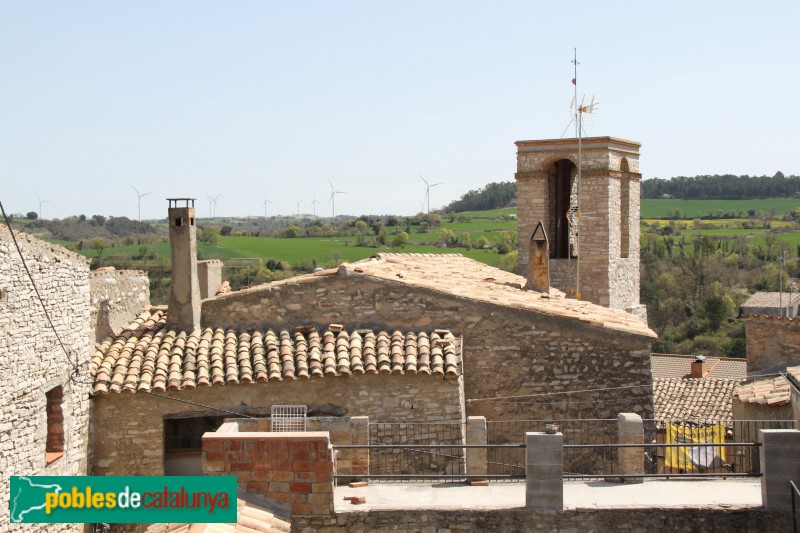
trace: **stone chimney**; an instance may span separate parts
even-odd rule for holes
[[[167,325],[179,329],[191,331],[200,327],[201,301],[197,264],[195,212],[193,197],[168,199],[169,205],[168,211],[172,266],[170,296],[169,305],[167,313]]]
[[[549,262],[549,243],[541,220],[540,219],[530,239],[529,258],[527,269],[527,281],[525,287],[526,290],[531,290],[543,293],[549,293],[550,285]]]
[[[201,299],[213,298],[222,284],[222,270],[223,262],[217,259],[198,261],[198,271]]]
[[[693,378],[705,378],[708,374],[706,359],[706,357],[702,355],[698,355],[691,364],[690,377]]]

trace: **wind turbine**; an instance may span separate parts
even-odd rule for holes
[[[300,204],[302,203],[302,200],[294,200],[297,206],[296,215],[298,218],[300,214],[299,211]]]
[[[267,194],[265,190],[264,195],[264,200],[262,205],[264,209],[264,216],[266,219],[267,215],[267,203],[271,203],[269,204],[273,203],[267,199]]]
[[[217,200],[221,194],[222,193],[220,193],[215,196],[206,195],[209,201],[209,213],[211,218],[215,217]]]
[[[35,194],[38,200],[39,204],[38,218],[43,220],[42,213],[42,204],[51,201],[49,200],[42,200],[40,196],[37,194]]]
[[[331,191],[331,193],[329,201],[332,205],[332,218],[335,219],[335,195],[338,194],[342,194],[346,192],[344,191],[337,191],[330,180],[328,180],[330,185]]]
[[[152,193],[150,192],[145,193],[141,193],[134,187],[136,186],[132,186],[138,198],[138,220],[141,221],[141,198],[148,195]]]
[[[316,200],[316,198],[315,193],[314,193],[312,202],[311,202],[313,214],[314,217],[316,217],[315,205],[320,203],[320,202]]]
[[[431,184],[420,175],[419,176],[426,185],[426,190],[425,199],[427,202],[427,209],[428,215],[430,212],[430,188],[434,187],[444,183],[445,182],[439,182]]]

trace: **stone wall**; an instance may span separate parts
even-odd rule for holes
[[[748,372],[764,370],[778,365],[800,361],[800,320],[794,319],[749,315],[745,317],[745,330],[747,350],[747,360]]]
[[[342,407],[347,416],[367,416],[375,420],[400,422],[410,420],[429,422],[459,419],[463,402],[463,389],[460,378],[448,380],[438,377],[423,375],[358,375],[236,385],[220,385],[160,394],[195,403],[184,403],[144,393],[110,393],[92,398],[92,475],[162,475],[164,459],[164,418],[176,415],[225,416],[230,413],[204,409],[196,404],[259,416],[269,415],[271,406],[279,404],[313,405],[326,404]]]
[[[339,513],[335,518],[324,520],[307,517],[294,517],[291,531],[298,533],[363,533],[375,531],[391,531],[400,533],[491,532],[531,532],[554,531],[593,533],[616,531],[644,532],[667,531],[698,531],[716,533],[740,532],[744,533],[783,532],[791,530],[791,512],[768,512],[761,508],[728,509],[717,507],[713,508],[686,508],[680,509],[658,508],[581,509],[558,512],[539,512],[517,509],[482,511],[464,509],[449,511],[417,510],[353,512]]]
[[[6,227],[0,225],[0,355],[0,469],[3,473],[0,483],[0,506],[3,510],[0,530],[18,529],[9,525],[9,475],[82,475],[86,473],[89,377],[86,372],[90,355],[89,286],[89,268],[86,259],[61,247],[15,232],[25,260],[55,328],[58,338],[49,324]],[[60,405],[63,420],[55,420],[51,411],[50,437],[58,435],[59,423],[63,431],[63,456],[50,456],[51,464],[46,463],[48,428],[46,393],[59,386],[63,388],[63,397]],[[82,525],[27,525],[18,530],[32,531],[82,531]],[[58,337],[70,355],[71,363],[59,344]],[[78,364],[79,373],[75,376],[73,364]]]
[[[644,316],[644,311],[639,309],[639,258],[640,182],[638,144],[611,138],[584,138],[582,149],[582,177],[580,187],[580,223],[577,261],[551,260],[551,278],[553,286],[568,293],[579,291],[583,299],[605,306],[632,311],[639,316]],[[568,160],[577,166],[577,142],[574,138],[545,141],[521,141],[517,143],[517,192],[520,272],[526,273],[529,254],[528,241],[538,221],[542,220],[549,229],[551,240],[555,225],[553,213],[555,193],[549,185],[549,172],[558,160]],[[627,209],[623,209],[622,201],[627,202]],[[627,213],[627,220],[622,220],[623,213]],[[623,243],[627,243],[626,250],[622,250]],[[575,276],[578,267],[581,276]]]
[[[108,336],[117,334],[135,318],[150,301],[149,279],[146,272],[131,270],[116,270],[112,267],[106,267],[90,272],[90,290],[91,298],[90,319],[95,332],[94,338],[95,342],[101,342]]]
[[[288,327],[308,322],[311,316],[320,328],[331,323],[344,323],[347,328],[400,329],[446,328],[462,336],[463,372],[467,415],[485,416],[489,420],[609,418],[620,412],[631,412],[653,419],[652,382],[650,370],[650,339],[579,320],[552,316],[499,304],[483,303],[450,295],[436,290],[387,281],[348,271],[336,275],[300,277],[204,301],[202,314],[205,325],[216,327]],[[485,401],[485,398],[534,395],[529,398]],[[565,390],[604,389],[565,396]],[[377,422],[385,417],[369,415]]]

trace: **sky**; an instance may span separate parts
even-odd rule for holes
[[[83,214],[138,218],[136,189],[140,190],[142,219],[164,218],[169,197],[197,197],[198,217],[209,216],[209,196],[217,196],[216,216],[260,216],[279,214],[308,213],[331,216],[330,181],[341,193],[335,199],[336,214],[412,214],[420,211],[426,193],[420,174],[433,184],[430,207],[437,208],[489,182],[514,180],[517,140],[569,137],[573,48],[578,48],[578,93],[601,103],[585,131],[588,136],[610,135],[640,142],[643,179],[708,174],[800,174],[798,131],[800,124],[799,1],[691,2],[341,1],[72,1],[0,0],[0,200],[9,214],[40,210],[45,219]]]

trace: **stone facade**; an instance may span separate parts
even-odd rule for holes
[[[794,363],[800,361],[800,320],[794,319],[764,316],[749,315],[744,317],[746,338],[748,371],[751,373],[788,363]]]
[[[791,530],[791,512],[768,512],[762,508],[712,508],[699,507],[679,509],[659,508],[580,509],[558,512],[546,511],[540,512],[518,509],[507,509],[490,511],[463,509],[448,511],[420,510],[379,511],[339,513],[335,518],[324,520],[312,517],[295,517],[292,522],[292,533],[359,533],[392,531],[400,533],[493,532],[550,532],[554,531],[596,533],[613,531],[636,532],[665,531],[699,531],[713,533],[727,533],[733,531],[745,533],[783,532]]]
[[[94,340],[99,343],[108,336],[117,334],[130,322],[131,318],[139,314],[143,308],[150,303],[149,279],[145,272],[132,270],[116,270],[112,267],[106,267],[90,272],[90,290],[91,298],[90,319],[95,332]]]
[[[0,508],[5,509],[0,520],[0,530],[18,529],[9,525],[9,475],[85,475],[87,468],[87,444],[90,380],[87,370],[91,349],[89,268],[86,259],[59,246],[49,244],[27,235],[15,232],[26,263],[58,335],[51,328],[7,228],[0,225],[0,398],[2,413],[0,428]],[[83,525],[26,525],[17,530],[34,531],[82,531]],[[69,355],[65,354],[58,342],[59,337]],[[46,449],[51,451],[46,460]]]
[[[401,283],[359,274],[360,264],[355,263],[332,275],[303,276],[203,301],[202,315],[205,327],[279,328],[302,323],[326,324],[343,323],[352,328],[388,329],[445,328],[462,337],[463,371],[467,415],[484,416],[489,420],[534,419],[609,418],[620,412],[634,412],[645,418],[653,418],[652,385],[649,360],[651,337],[603,327],[603,323],[549,315],[506,305],[500,296],[495,304],[446,293],[430,283],[426,287]],[[572,390],[605,389],[624,386],[619,390],[595,390],[574,395],[559,395],[521,402],[487,401],[483,399],[520,395],[547,395]],[[385,420],[386,415],[368,415],[376,421]]]
[[[553,286],[570,294],[578,291],[583,299],[602,305],[627,310],[646,320],[645,309],[639,304],[639,240],[640,200],[639,143],[608,137],[582,139],[581,182],[577,185],[578,143],[576,139],[517,141],[517,192],[520,272],[526,273],[529,255],[528,241],[539,220],[543,221],[551,243],[551,260],[550,269]],[[572,223],[567,230],[566,209],[579,203],[579,237]],[[569,240],[568,253],[563,247]]]
[[[190,390],[170,391],[160,394],[189,402],[185,403],[143,393],[112,393],[94,396],[92,402],[92,475],[162,475],[164,471],[164,419],[177,416],[234,416],[230,413],[243,413],[258,416],[269,415],[272,405],[284,404],[313,405],[329,404],[340,407],[347,416],[366,416],[375,420],[400,422],[410,420],[429,422],[459,419],[463,408],[463,389],[460,377],[453,379],[423,375],[359,375],[235,385],[218,385]],[[224,409],[229,413],[205,409],[198,405]],[[334,444],[348,444],[336,440],[341,436],[333,432]]]

